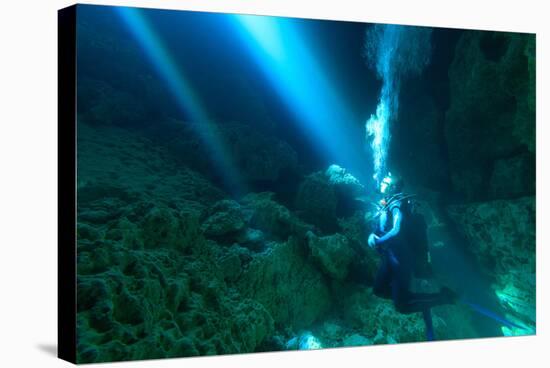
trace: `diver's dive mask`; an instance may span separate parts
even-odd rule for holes
[[[388,189],[391,188],[392,182],[392,180],[390,176],[386,176],[381,182],[380,185],[380,193],[385,194],[389,193]]]
[[[389,171],[388,174],[384,177],[380,183],[380,185],[379,190],[381,194],[386,195],[390,195],[395,193],[401,189],[402,183],[402,182],[399,176],[393,175]]]

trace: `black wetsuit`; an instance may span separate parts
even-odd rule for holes
[[[393,218],[392,213],[396,207],[400,209],[402,216],[400,230],[398,234],[382,243],[378,248],[381,255],[381,262],[375,278],[373,289],[376,296],[387,298],[391,298],[397,311],[406,314],[417,312],[422,312],[427,326],[427,334],[429,340],[433,339],[433,331],[430,313],[430,308],[439,305],[452,303],[452,296],[445,289],[436,293],[414,293],[410,291],[410,284],[417,265],[419,255],[414,253],[416,248],[409,240],[414,238],[413,231],[421,231],[425,232],[425,228],[410,228],[415,224],[419,226],[408,211],[401,211],[401,205],[398,201],[388,209],[386,221],[382,228],[378,228],[376,234],[382,236],[393,227]]]

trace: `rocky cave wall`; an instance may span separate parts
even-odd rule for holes
[[[422,194],[436,215],[436,220],[429,228],[432,251],[436,252],[450,242],[455,242],[474,262],[482,273],[488,277],[505,316],[526,329],[502,328],[504,334],[532,333],[535,329],[535,189],[535,35],[500,32],[463,31],[457,39],[448,69],[446,89],[432,89],[430,80],[424,84],[419,80],[411,81],[404,86],[400,126],[393,160],[409,179],[410,189]],[[441,104],[441,95],[447,93],[447,103]]]
[[[447,211],[457,228],[466,238],[468,251],[473,254],[483,268],[493,279],[493,289],[508,319],[524,327],[524,330],[503,327],[504,334],[516,334],[531,333],[535,331],[535,307],[536,303],[535,266],[536,251],[535,240],[536,209],[535,204],[535,35],[494,32],[482,33],[466,32],[457,43],[456,55],[449,71],[451,105],[446,114],[445,131],[453,190],[469,203],[448,205]]]

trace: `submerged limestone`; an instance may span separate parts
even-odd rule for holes
[[[350,246],[349,241],[345,236],[337,233],[329,236],[318,237],[311,232],[308,232],[308,245],[311,251],[312,256],[318,263],[323,271],[330,277],[342,282],[348,274],[350,265],[356,254]]]
[[[83,181],[79,182],[78,233],[78,362],[93,362],[290,349],[284,343],[309,330],[322,347],[346,346],[423,340],[423,324],[418,315],[403,316],[396,312],[390,302],[373,296],[369,288],[378,260],[376,253],[365,245],[363,214],[359,211],[334,223],[341,232],[325,234],[276,200],[273,192],[250,193],[238,199],[230,199],[196,171],[172,162],[170,152],[150,146],[149,142],[120,128],[93,128],[81,123],[81,168]],[[322,327],[327,319],[334,321],[328,330]],[[349,278],[363,278],[359,284]],[[451,336],[441,330],[441,337]]]
[[[78,362],[87,362],[246,352],[256,351],[273,335],[275,327],[308,326],[330,307],[329,290],[323,276],[309,260],[304,234],[312,228],[300,220],[287,209],[273,200],[270,193],[248,195],[239,202],[223,199],[223,194],[198,173],[172,163],[167,152],[155,148],[144,139],[119,128],[93,128],[80,123],[80,166],[83,181],[78,184]]]
[[[274,243],[268,251],[259,254],[252,259],[237,282],[237,286],[242,296],[251,298],[260,302],[269,310],[279,328],[297,329],[307,327],[328,311],[331,303],[329,288],[323,276],[308,260],[304,245],[295,239],[291,238],[285,243]]]
[[[496,199],[500,199],[527,195],[533,192],[534,182],[535,122],[534,79],[535,72],[534,39],[533,35],[501,32],[464,32],[456,46],[455,57],[449,69],[450,97],[451,104],[446,113],[445,126],[445,137],[448,149],[452,183],[455,190],[469,200],[481,200],[489,193]],[[492,175],[494,179],[490,188],[487,182]],[[505,163],[498,161],[511,159],[515,161]],[[510,164],[518,168],[510,170]],[[507,181],[511,182],[503,185]]]
[[[523,329],[503,327],[503,334],[509,335],[531,334],[535,332],[536,318],[535,232],[535,197],[525,197],[515,200],[499,200],[495,201],[452,206],[448,210],[449,214],[454,221],[460,225],[458,228],[468,240],[468,250],[473,253],[483,268],[494,280],[493,287],[508,320],[524,327]]]

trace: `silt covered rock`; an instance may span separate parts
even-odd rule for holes
[[[244,217],[240,205],[236,201],[230,200],[221,200],[209,209],[209,215],[200,227],[207,237],[219,238],[224,237],[227,239],[229,237],[234,237],[245,228],[245,224]]]
[[[309,326],[320,317],[327,312],[331,304],[329,289],[321,273],[308,261],[305,245],[292,237],[287,242],[275,243],[266,251],[256,255],[243,272],[237,283],[238,288],[243,296],[254,299],[264,305],[279,326],[291,326],[295,328],[300,328]]]
[[[350,246],[350,243],[344,235],[338,233],[328,236],[319,237],[310,232],[307,233],[308,245],[311,251],[312,256],[317,262],[323,271],[330,277],[342,282],[348,274],[350,265],[353,260],[355,253]]]
[[[285,240],[291,235],[296,235],[300,237],[304,237],[307,231],[311,229],[311,226],[305,223],[285,207],[278,203],[273,199],[274,193],[268,192],[251,193],[242,198],[241,202],[247,223],[251,228],[261,230],[266,238],[274,238],[280,240]]]
[[[322,172],[316,172],[304,178],[299,187],[296,197],[296,206],[301,217],[307,222],[325,230],[333,229],[336,222],[337,196],[334,185],[330,182],[328,177]]]

